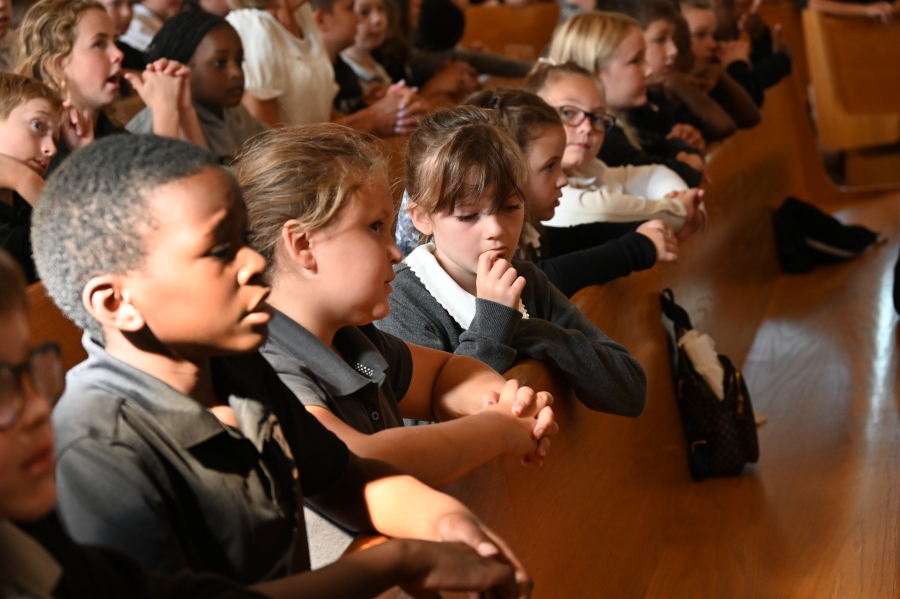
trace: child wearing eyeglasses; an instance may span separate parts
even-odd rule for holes
[[[660,219],[672,227],[681,241],[703,225],[706,215],[702,203],[702,190],[688,188],[680,177],[663,165],[635,165],[611,167],[596,157],[606,131],[615,124],[615,119],[607,114],[602,83],[588,71],[572,62],[560,64],[539,63],[525,81],[523,88],[536,94],[558,111],[565,129],[566,143],[561,165],[568,178],[568,185],[562,188],[562,196],[553,216],[545,224],[551,227],[569,227],[592,222],[627,222],[652,219]]]

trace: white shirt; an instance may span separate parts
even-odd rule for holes
[[[164,22],[151,11],[138,2],[133,5],[133,16],[126,33],[120,37],[121,41],[138,50],[144,52],[150,44],[152,40],[162,27]]]
[[[567,227],[595,222],[629,222],[661,218],[677,231],[683,226],[686,215],[684,205],[676,200],[663,198],[668,192],[685,190],[689,188],[674,171],[662,165],[650,165],[610,167],[597,158],[583,167],[573,170],[569,175],[569,184],[563,188],[560,204],[556,209],[554,217],[544,224],[554,227]]]
[[[245,51],[244,73],[246,91],[261,100],[277,99],[281,124],[299,125],[329,122],[332,114],[333,100],[339,89],[335,81],[333,68],[314,21],[312,11],[308,4],[304,4],[295,12],[295,18],[304,36],[303,40],[294,36],[268,12],[255,9],[232,10],[226,18],[240,35]]]

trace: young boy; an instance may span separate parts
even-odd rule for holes
[[[53,433],[50,422],[50,409],[64,384],[58,348],[51,344],[31,347],[26,314],[25,282],[20,270],[8,254],[0,250],[0,339],[0,376],[10,384],[0,387],[0,556],[0,597],[126,599],[130,598],[185,597],[233,599],[268,597],[372,597],[397,582],[411,590],[447,586],[447,580],[459,577],[458,569],[470,568],[470,580],[510,574],[506,565],[479,557],[472,549],[456,544],[394,540],[352,555],[325,569],[255,586],[255,593],[214,575],[182,573],[175,577],[146,571],[137,562],[118,552],[75,545],[63,530],[53,510],[56,499],[54,476]],[[437,584],[422,584],[422,575],[445,581]],[[397,559],[412,554],[416,559]]]
[[[56,151],[56,141],[59,135],[62,103],[58,95],[42,82],[24,76],[0,72],[0,246],[11,254],[21,266],[29,283],[38,279],[33,262],[29,232],[33,205],[37,200],[44,183],[42,177]]]
[[[265,340],[271,312],[265,301],[269,291],[263,279],[264,259],[246,245],[246,212],[234,179],[207,153],[191,144],[154,136],[117,136],[95,143],[73,155],[49,181],[35,212],[33,233],[37,264],[49,293],[64,313],[86,330],[84,342],[90,358],[69,373],[68,389],[54,412],[58,454],[57,474],[61,517],[76,541],[125,550],[150,568],[175,573],[185,569],[217,573],[243,583],[253,583],[307,570],[309,562],[301,508],[303,499],[352,530],[376,530],[389,536],[458,541],[515,565],[502,584],[504,592],[527,596],[528,576],[502,542],[458,502],[383,463],[360,459],[304,409],[256,350]],[[365,589],[392,573],[383,561],[336,579],[335,585]],[[450,578],[457,587],[494,586],[498,581],[471,580],[468,573]],[[330,596],[357,596],[341,590]]]

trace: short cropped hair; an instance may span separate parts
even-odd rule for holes
[[[21,268],[14,258],[4,250],[0,248],[0,315],[5,315],[15,310],[27,310],[26,287],[26,280]]]
[[[14,109],[29,101],[36,99],[45,99],[57,113],[62,111],[62,100],[57,93],[44,83],[35,79],[17,74],[0,72],[0,120],[6,120]]]
[[[491,90],[484,90],[477,92],[468,99],[465,104],[495,111],[497,116],[504,124],[516,140],[523,152],[527,152],[531,142],[543,133],[544,128],[551,126],[562,127],[562,122],[558,113],[541,98],[531,91],[498,88]]]
[[[606,68],[622,42],[633,29],[643,30],[641,24],[633,18],[620,13],[602,12],[589,12],[575,15],[559,26],[553,36],[549,49],[549,58],[559,63],[571,61],[595,74]]]
[[[459,106],[438,111],[422,120],[410,137],[406,157],[406,181],[411,205],[427,214],[452,213],[458,204],[464,206],[475,204],[488,191],[495,195],[490,212],[498,213],[511,197],[516,196],[525,202],[526,196],[522,189],[528,184],[529,172],[527,162],[519,145],[494,111],[468,106]]]
[[[597,10],[624,14],[636,19],[645,30],[652,23],[659,20],[666,20],[672,22],[679,13],[678,7],[670,0],[597,0]]]
[[[103,341],[102,328],[83,306],[82,295],[86,283],[95,276],[124,274],[141,268],[148,249],[147,236],[156,227],[147,199],[159,186],[197,174],[205,168],[218,167],[212,155],[195,145],[165,137],[122,134],[101,139],[74,153],[51,175],[34,210],[32,221],[32,241],[35,264],[49,295],[64,314],[98,341]]]
[[[20,28],[17,58],[16,72],[37,79],[46,83],[63,98],[67,97],[65,81],[61,74],[62,60],[70,54],[78,35],[77,24],[80,15],[87,10],[94,9],[106,12],[102,5],[94,0],[38,0],[27,13]]]
[[[246,143],[232,165],[238,183],[241,187],[248,212],[251,245],[266,259],[270,276],[277,270],[275,251],[284,224],[290,220],[298,220],[309,230],[317,230],[335,222],[356,192],[379,176],[387,182],[387,168],[373,137],[340,125],[330,123],[311,126],[266,130]]]

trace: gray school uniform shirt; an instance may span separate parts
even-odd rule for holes
[[[545,274],[530,262],[513,260],[513,265],[527,283],[520,299],[529,317],[523,318],[522,312],[492,301],[476,298],[474,316],[466,329],[443,306],[406,262],[396,265],[393,291],[389,297],[391,312],[385,319],[376,322],[377,327],[410,343],[477,358],[502,374],[518,360],[530,358],[555,365],[563,375],[580,401],[592,410],[633,417],[641,414],[646,403],[646,376],[640,364],[624,347],[612,340],[583,315],[565,296],[549,283]]]
[[[89,358],[68,372],[66,391],[52,414],[57,458],[58,511],[71,537],[80,543],[118,549],[138,559],[148,569],[176,574],[185,569],[214,573],[247,585],[309,568],[300,501],[330,488],[345,474],[350,455],[346,446],[302,407],[258,352],[211,360],[215,390],[233,408],[240,430],[224,425],[206,408],[158,379],[114,357],[86,335],[82,338]]]
[[[251,115],[249,111],[242,105],[224,108],[221,117],[209,109],[195,102],[194,106],[207,147],[221,164],[229,165],[240,148],[247,140],[269,127]],[[153,118],[151,108],[145,107],[126,124],[126,130],[134,134],[152,134]]]
[[[369,325],[358,327],[345,327],[337,332],[333,343],[342,355],[336,354],[305,328],[274,308],[273,318],[269,325],[269,337],[261,352],[285,384],[305,406],[325,408],[353,428],[365,434],[371,434],[389,428],[403,426],[398,404],[409,388],[412,375],[412,356],[406,343]],[[316,569],[336,561],[353,541],[354,535],[307,505],[305,512],[312,568]]]

